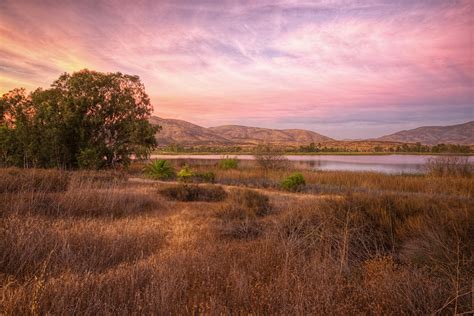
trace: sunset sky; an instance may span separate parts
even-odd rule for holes
[[[154,114],[162,117],[182,119],[205,126],[233,124],[278,128],[306,128],[338,139],[375,137],[400,130],[426,125],[447,125],[474,120],[474,56],[473,51],[474,1],[219,1],[164,1],[12,0],[0,0],[0,95],[18,86],[29,90],[47,86],[63,72],[71,72],[85,68],[108,72],[122,72],[140,76],[154,105]]]

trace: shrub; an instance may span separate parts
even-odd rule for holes
[[[178,178],[180,181],[187,182],[192,179],[193,175],[193,173],[188,165],[184,165],[182,169],[180,170],[178,174]]]
[[[212,172],[205,172],[201,173],[196,173],[191,177],[198,182],[207,182],[214,183],[215,181],[215,174]]]
[[[224,221],[221,225],[217,227],[219,232],[221,236],[230,238],[241,239],[250,239],[255,238],[261,235],[263,231],[263,228],[260,222],[253,218],[245,218],[247,219],[236,221]]]
[[[153,179],[159,180],[163,180],[170,179],[174,178],[176,175],[175,171],[168,161],[164,160],[156,160],[145,166],[144,170],[147,176]]]
[[[232,169],[236,169],[238,168],[239,160],[236,158],[224,157],[226,158],[221,159],[219,163],[219,167],[222,169],[227,170]]]
[[[221,236],[239,239],[254,238],[259,236],[263,231],[263,227],[258,218],[268,214],[271,209],[271,205],[267,196],[252,190],[245,189],[233,192],[231,198],[228,203],[221,208],[216,215],[221,220],[220,224],[216,226],[216,230]]]
[[[259,167],[265,170],[273,170],[284,169],[288,167],[288,159],[284,155],[282,151],[275,147],[271,145],[260,145],[255,148],[254,153],[254,157],[256,162]]]
[[[295,192],[300,191],[303,189],[306,184],[305,180],[302,174],[300,173],[293,173],[281,182],[281,186],[286,190]]]
[[[220,186],[208,185],[185,185],[181,184],[176,186],[164,188],[159,191],[159,194],[171,200],[186,201],[203,201],[207,202],[220,201],[224,200],[228,196],[224,189]]]
[[[268,196],[257,192],[253,190],[246,189],[244,190],[238,190],[232,193],[229,203],[219,212],[218,216],[223,219],[228,220],[252,218],[264,216],[270,212],[271,208]]]

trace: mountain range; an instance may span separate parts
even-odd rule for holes
[[[295,146],[326,142],[335,140],[328,137],[309,130],[295,129],[287,129],[283,130],[241,126],[237,125],[229,125],[207,128],[181,120],[171,119],[165,119],[154,116],[150,119],[151,123],[160,125],[162,128],[156,135],[157,140],[160,145],[179,144],[185,146],[216,145],[255,145],[261,143],[267,143],[277,145]]]
[[[275,145],[294,146],[307,145],[311,143],[329,144],[333,146],[340,142],[343,143],[348,141],[339,141],[309,130],[299,129],[274,129],[233,125],[227,125],[207,128],[186,121],[174,119],[166,119],[155,116],[150,118],[150,123],[159,125],[163,128],[155,135],[160,146],[165,146],[171,144],[178,144],[184,146],[227,146],[238,145],[249,146],[261,143],[267,143]],[[470,145],[474,144],[474,120],[466,123],[448,126],[427,126],[399,132],[373,139],[362,140],[366,142],[414,143],[419,142],[423,144],[432,145],[440,143],[453,144],[465,144]]]
[[[446,126],[425,126],[409,130],[405,130],[388,135],[377,138],[377,140],[384,141],[407,142],[411,143],[416,142],[420,142],[421,144],[432,145],[441,143],[450,144],[465,144],[467,145],[474,144],[474,121],[471,121],[461,124]]]

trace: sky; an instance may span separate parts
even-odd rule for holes
[[[337,139],[351,139],[377,137],[397,131],[427,125],[448,125],[474,120],[474,56],[473,51],[474,1],[371,1],[223,0],[219,1],[145,0],[0,0],[0,95],[18,86],[31,90],[39,87],[47,88],[60,74],[86,68],[106,72],[120,72],[140,76],[154,107],[154,116],[186,120],[206,127],[231,124],[276,128],[298,128],[309,129]]]

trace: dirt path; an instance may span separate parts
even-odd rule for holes
[[[402,196],[411,196],[430,197],[435,195],[438,197],[442,197],[447,199],[468,200],[473,200],[472,196],[455,195],[439,193],[419,192],[412,192],[388,190],[373,189],[369,189],[361,187],[354,187],[341,192],[329,192],[322,193],[318,191],[312,191],[310,186],[307,192],[292,193],[274,189],[270,189],[250,187],[245,186],[229,185],[218,183],[214,183],[221,186],[228,191],[235,190],[239,188],[248,188],[271,196],[275,196],[277,195],[282,198],[287,197],[294,199],[306,200],[311,199],[318,199],[337,198],[342,197],[346,192],[369,193],[376,195],[391,194],[396,194]],[[129,181],[137,183],[151,183],[174,184],[181,183],[176,181],[162,181],[146,179],[136,177],[132,178],[129,178]]]
[[[281,198],[287,197],[293,199],[324,199],[338,197],[343,195],[337,194],[325,194],[303,193],[294,193],[277,190],[273,189],[259,188],[242,186],[221,184],[222,183],[215,183],[215,185],[219,185],[229,192],[236,190],[245,188],[249,189],[272,196],[277,196]],[[174,181],[167,181],[153,180],[136,177],[132,177],[128,179],[131,183],[150,184],[179,184],[182,182]]]

